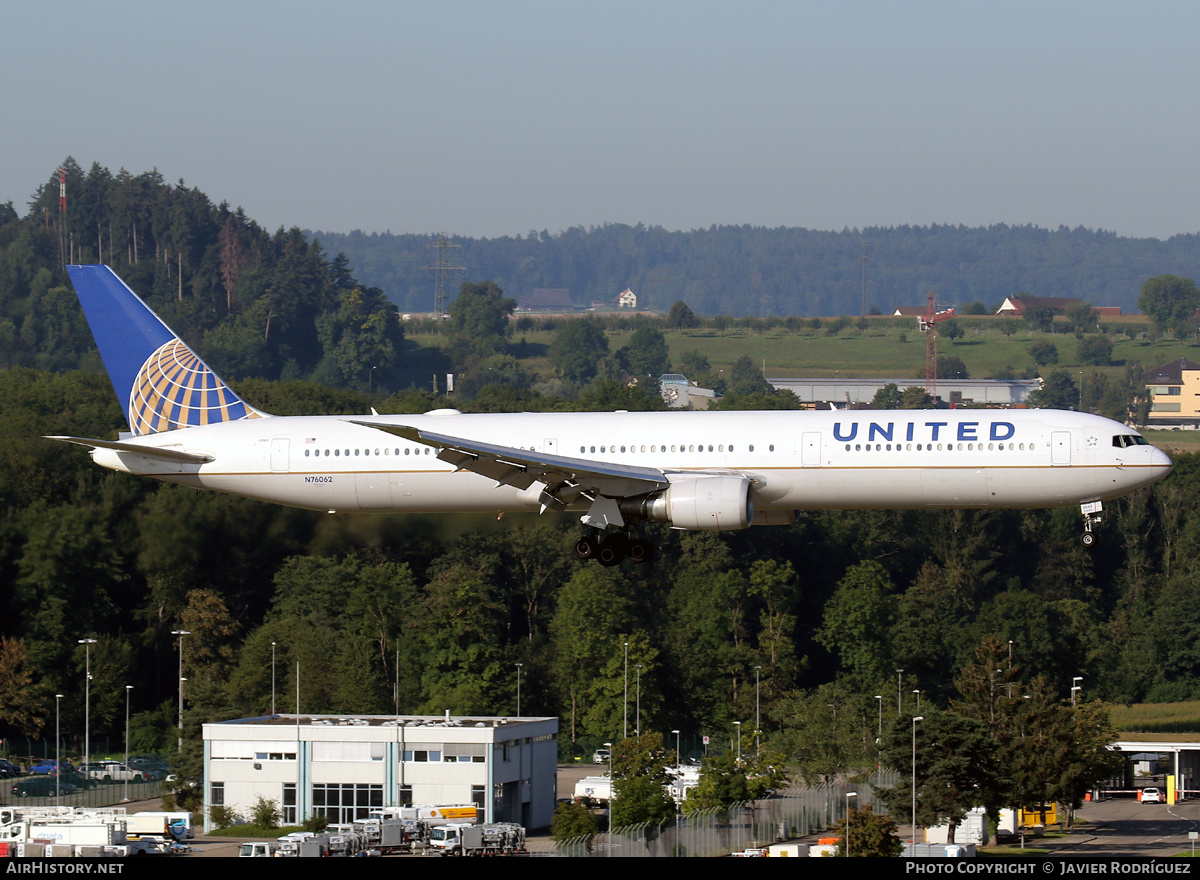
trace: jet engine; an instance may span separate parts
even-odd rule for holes
[[[620,502],[621,514],[653,521],[669,522],[673,527],[690,530],[733,530],[748,528],[754,520],[754,507],[750,492],[750,480],[740,475],[667,475],[671,485],[663,492],[652,495],[625,499]]]

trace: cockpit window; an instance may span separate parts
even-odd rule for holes
[[[1150,445],[1148,441],[1141,435],[1113,435],[1112,444],[1115,447],[1122,448],[1141,445]]]

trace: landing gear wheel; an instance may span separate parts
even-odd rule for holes
[[[580,560],[584,561],[592,559],[597,556],[600,546],[600,542],[594,535],[584,535],[579,538],[574,545],[573,550],[576,557]]]
[[[650,541],[639,538],[631,541],[628,548],[628,556],[631,561],[637,563],[641,563],[646,562],[652,559],[655,553],[654,545]]]
[[[1093,532],[1087,531],[1082,534],[1080,538],[1082,546],[1086,548],[1090,548],[1096,543],[1096,537]]]
[[[628,539],[623,535],[618,533],[608,537],[601,542],[596,558],[604,567],[611,567],[617,565],[625,558],[628,548]]]

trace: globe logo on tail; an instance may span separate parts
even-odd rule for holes
[[[163,432],[179,428],[200,426],[248,418],[258,418],[262,415],[247,405],[177,337],[165,343],[152,353],[139,370],[130,395],[128,418],[133,433],[138,436]]]

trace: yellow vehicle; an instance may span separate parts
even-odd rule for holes
[[[1024,807],[1020,808],[1020,823],[1022,827],[1031,827],[1037,825],[1045,826],[1057,824],[1057,803],[1050,803]]]

